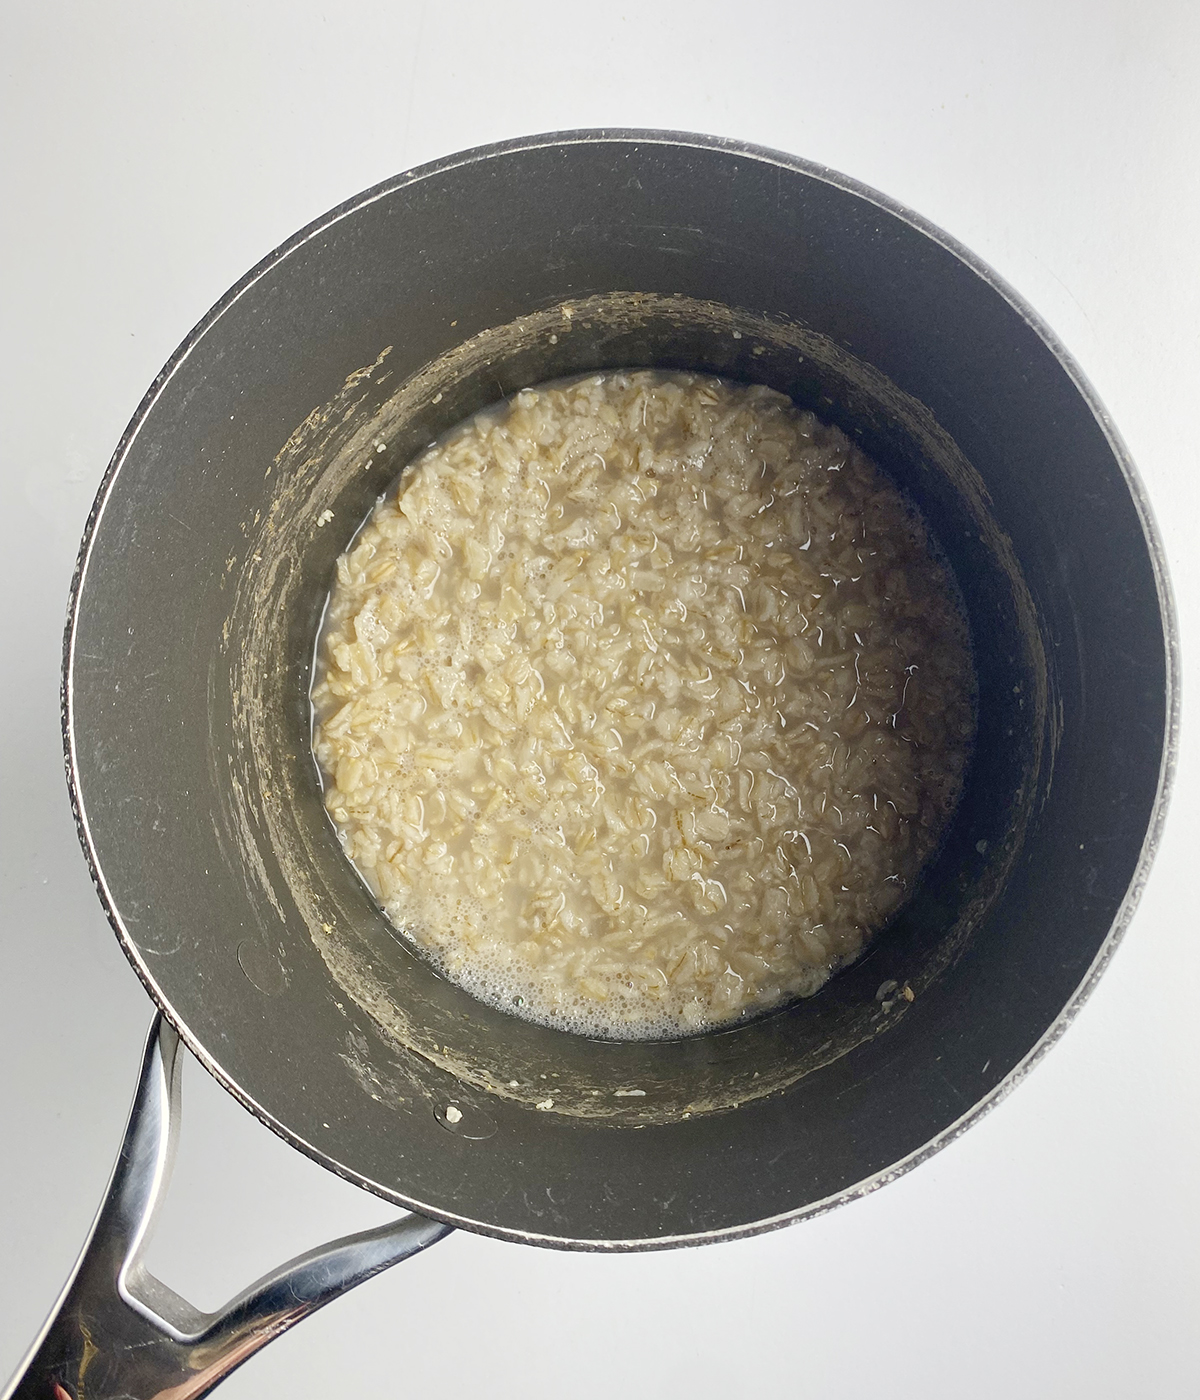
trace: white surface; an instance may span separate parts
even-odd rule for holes
[[[106,461],[150,380],[184,334],[236,278],[293,230],[358,189],[422,161],[504,136],[579,126],[646,125],[735,135],[826,162],[904,201],[964,241],[1013,283],[1058,331],[1108,404],[1138,463],[1162,525],[1182,619],[1186,693],[1195,692],[1200,613],[1197,458],[1200,9],[1188,0],[826,3],[655,4],[210,3],[188,6],[111,2],[6,6],[3,21],[4,352],[0,496],[4,589],[3,919],[0,923],[0,1376],[12,1369],[49,1307],[83,1238],[115,1152],[151,1007],[107,927],[78,851],[62,780],[57,701],[60,632],[76,543]],[[760,1386],[827,1400],[886,1394],[894,1400],[1186,1398],[1199,1394],[1200,1225],[1196,1171],[1200,1145],[1200,948],[1194,904],[1200,745],[1186,721],[1183,751],[1164,845],[1139,913],[1100,987],[1065,1038],[1017,1092],[955,1145],[886,1190],[816,1221],[752,1241],[643,1257],[566,1256],[460,1235],[341,1300],[267,1349],[228,1382],[222,1396],[654,1397],[742,1395]],[[213,1305],[287,1254],[390,1213],[274,1140],[195,1068],[185,1082],[185,1140],[153,1265],[196,1303]]]

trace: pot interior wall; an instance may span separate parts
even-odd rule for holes
[[[876,992],[891,981],[919,994],[948,965],[1003,883],[1029,817],[1042,749],[1047,678],[1033,607],[1009,545],[988,514],[981,484],[952,443],[888,382],[812,331],[690,299],[613,294],[565,304],[482,334],[439,359],[375,407],[367,391],[349,413],[339,403],[334,431],[302,436],[278,464],[277,527],[264,535],[229,629],[250,643],[214,681],[214,692],[228,691],[235,749],[253,757],[241,789],[251,811],[256,787],[287,798],[259,812],[268,852],[336,981],[394,1043],[486,1094],[532,1107],[552,1099],[555,1112],[629,1125],[670,1122],[723,1110],[778,1091],[872,1037],[904,1014],[908,1001]],[[330,579],[328,554],[341,547],[397,470],[436,434],[504,394],[558,375],[627,365],[691,368],[767,383],[832,418],[861,441],[932,519],[963,584],[974,631],[989,638],[980,651],[980,737],[958,816],[943,850],[912,899],[867,955],[815,997],[733,1029],[666,1043],[602,1043],[536,1026],[483,1005],[437,976],[383,920],[342,856],[324,813],[309,747],[309,661]],[[322,569],[306,539],[323,509],[334,515],[320,539]],[[386,375],[386,356],[368,378]]]

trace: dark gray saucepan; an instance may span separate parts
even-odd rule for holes
[[[239,283],[188,338],[153,385],[112,460],[83,541],[66,644],[64,699],[70,785],[84,848],[117,935],[168,1022],[217,1079],[277,1133],[341,1175],[428,1218],[374,1236],[372,1263],[348,1245],[309,1292],[288,1314],[272,1281],[233,1318],[202,1319],[138,1270],[136,1229],[100,1271],[87,1264],[19,1394],[75,1397],[90,1298],[116,1267],[118,1301],[105,1324],[126,1339],[92,1364],[87,1396],[123,1393],[121,1346],[167,1358],[136,1394],[200,1395],[251,1350],[328,1295],[439,1235],[441,1221],[516,1241],[620,1251],[710,1241],[778,1226],[868,1191],[930,1154],[974,1120],[1060,1033],[1106,963],[1142,885],[1163,816],[1175,716],[1175,647],[1165,570],[1142,489],[1104,411],[1054,338],[989,271],[935,228],[845,177],[781,154],[710,138],[646,132],[587,132],[526,139],[453,157],[394,179],[346,203],[298,234]],[[812,999],[735,1029],[664,1044],[597,1043],[504,1016],[442,980],[398,939],[348,865],[324,816],[309,741],[310,656],[334,562],[374,500],[414,452],[467,414],[530,383],[603,366],[682,366],[772,385],[852,434],[921,506],[954,568],[970,614],[980,683],[979,741],[953,831],[918,894],[869,953]],[[165,1139],[133,1124],[124,1213],[147,1207],[165,1172]],[[140,1106],[166,1122],[173,1040],[150,1043]]]

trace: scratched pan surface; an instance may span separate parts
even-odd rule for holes
[[[149,392],[113,459],[84,540],[67,638],[64,693],[69,772],[82,841],[115,930],[147,988],[209,1071],[281,1136],[345,1177],[414,1210],[506,1238],[588,1249],[691,1243],[770,1227],[866,1191],[931,1152],[985,1109],[1062,1030],[1111,953],[1145,876],[1163,814],[1175,712],[1174,641],[1163,565],[1141,489],[1101,407],[1053,339],[971,255],[909,213],[839,175],[773,152],[689,135],[592,132],[533,138],[440,161],[367,192],[308,227],[248,275],[188,338]],[[334,562],[377,496],[417,449],[470,412],[539,379],[621,364],[689,367],[770,384],[852,433],[920,504],[955,569],[970,615],[980,679],[980,739],[954,829],[917,895],[867,955],[812,999],[730,1031],[659,1045],[602,1043],[527,1024],[478,1003],[439,977],[397,938],[343,857],[321,807],[306,703],[313,643]],[[915,999],[877,994],[888,982],[910,985]]]

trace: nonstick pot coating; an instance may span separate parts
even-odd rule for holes
[[[116,454],[88,527],[68,634],[65,694],[69,768],[81,835],[113,924],[140,976],[201,1061],[267,1124],[340,1174],[410,1208],[502,1237],[586,1248],[636,1248],[716,1238],[777,1224],[874,1186],[950,1137],[1059,1031],[1107,958],[1139,890],[1162,811],[1173,693],[1165,581],[1139,485],[1100,409],[1061,350],[993,277],[937,231],[845,178],[775,153],[705,138],[647,133],[572,133],[490,147],[403,175],[331,212],[257,267],[199,326],[157,380]],[[309,743],[310,656],[334,562],[375,500],[414,452],[463,416],[531,382],[601,367],[686,367],[769,384],[851,433],[922,508],[955,571],[971,619],[980,683],[980,737],[951,835],[915,898],[866,955],[814,998],[734,1029],[658,1045],[593,1042],[505,1016],[444,981],[397,937],[343,857],[323,810]]]

